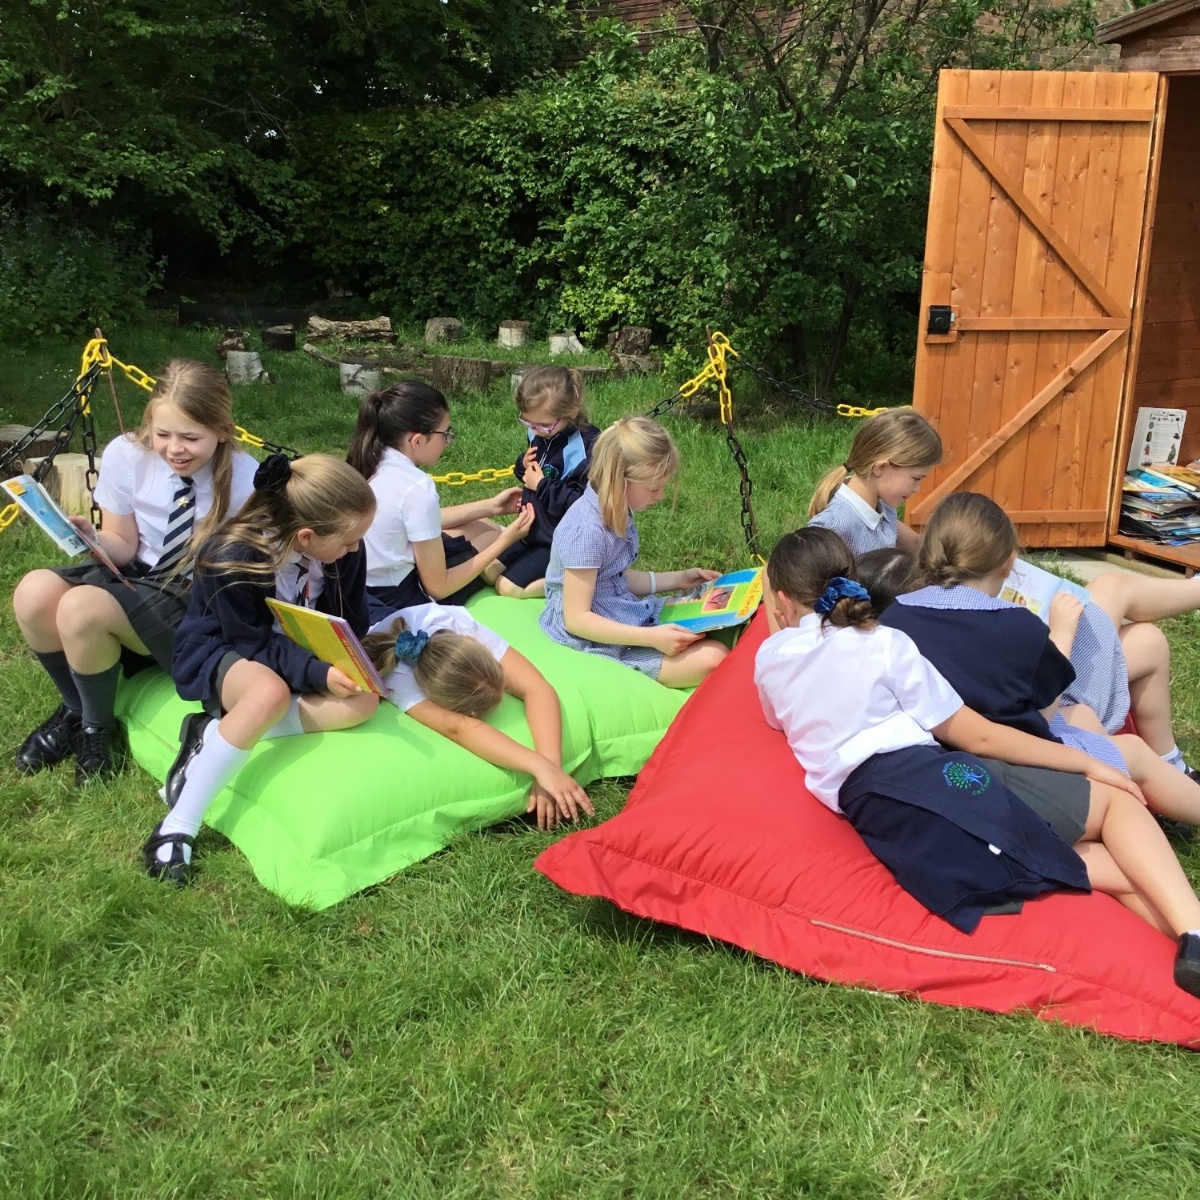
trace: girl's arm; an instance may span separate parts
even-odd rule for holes
[[[919,548],[921,541],[921,536],[903,521],[897,521],[897,547],[906,553],[915,554]]]
[[[454,593],[474,579],[506,550],[527,534],[532,527],[534,516],[533,508],[527,507],[484,549],[479,551],[470,559],[453,567],[447,567],[443,542],[440,538],[412,543],[414,563],[423,587],[433,599],[439,600]]]
[[[576,637],[602,644],[615,645],[642,646],[657,649],[668,656],[673,656],[704,635],[676,625],[648,626],[634,626],[603,617],[592,610],[598,568],[566,568],[563,580],[563,617],[565,629]],[[634,572],[635,577],[644,573]]]
[[[99,530],[95,531],[97,539],[105,551],[117,566],[125,566],[135,558],[139,543],[139,532],[134,514],[117,514],[102,508],[101,524]],[[87,530],[93,527],[86,517],[74,517],[71,522],[83,524]]]
[[[695,567],[679,571],[655,573],[655,594],[659,594],[689,589],[703,583],[719,578],[720,572]],[[646,596],[651,595],[649,573],[638,570],[628,570],[625,574],[627,586],[634,595]]]
[[[443,528],[452,528],[474,521],[514,513],[518,510],[522,488],[507,488],[489,499],[440,508]]]

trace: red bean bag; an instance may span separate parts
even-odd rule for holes
[[[1026,904],[1021,915],[987,916],[973,935],[959,933],[903,892],[846,823],[814,799],[783,736],[766,726],[753,683],[754,655],[767,630],[761,611],[733,653],[688,702],[643,770],[622,814],[598,826],[573,834],[547,849],[536,861],[537,869],[568,892],[606,898],[629,912],[722,940],[816,978],[994,1012],[1030,1011],[1043,1019],[1083,1026],[1118,1037],[1200,1046],[1200,1003],[1172,983],[1173,941],[1138,920],[1109,896],[1054,894]]]

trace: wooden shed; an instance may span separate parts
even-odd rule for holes
[[[909,520],[921,525],[942,497],[955,490],[981,490],[1006,507],[1028,546],[1113,546],[1200,569],[1200,542],[1171,548],[1119,535],[1120,488],[1139,406],[1187,409],[1180,463],[1200,457],[1200,0],[1163,0],[1100,27],[1099,40],[1121,43],[1118,72],[943,71],[939,87],[913,404],[939,427],[947,456],[909,507]]]

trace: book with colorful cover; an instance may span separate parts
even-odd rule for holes
[[[1000,599],[1012,602],[1028,609],[1048,624],[1050,603],[1059,591],[1067,591],[1085,603],[1091,598],[1084,588],[1027,561],[1018,559],[1010,575],[1006,578],[999,594]]]
[[[760,603],[763,591],[762,568],[752,568],[730,573],[686,591],[669,594],[658,618],[659,625],[675,624],[702,633],[738,625],[748,621]]]
[[[51,539],[64,552],[73,558],[88,552],[120,579],[125,580],[121,571],[89,529],[80,529],[71,522],[68,516],[41,483],[31,475],[19,475],[0,484],[4,491]]]
[[[365,691],[387,698],[388,692],[381,677],[348,622],[343,618],[268,597],[266,602],[276,617],[283,633],[322,661],[339,669]]]

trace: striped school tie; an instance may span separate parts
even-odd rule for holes
[[[177,488],[172,498],[172,506],[164,539],[161,557],[148,574],[148,578],[163,579],[172,573],[187,553],[194,526],[195,506],[194,487],[192,477],[179,476]]]

